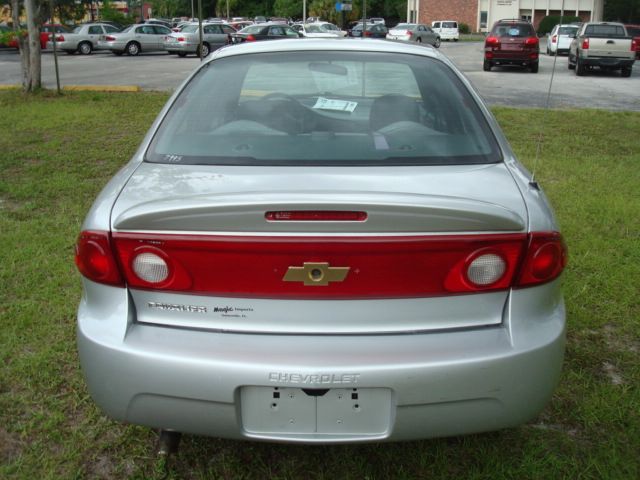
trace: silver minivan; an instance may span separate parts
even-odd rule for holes
[[[566,263],[566,250],[551,208],[542,190],[515,156],[491,112],[463,74],[438,49],[384,40],[361,42],[326,39],[284,40],[242,43],[215,50],[171,97],[131,160],[109,182],[88,212],[77,241],[76,263],[82,275],[83,292],[78,311],[77,337],[81,364],[91,396],[110,418],[159,429],[228,438],[303,443],[394,441],[465,434],[516,426],[536,416],[550,399],[560,375],[565,343],[565,310],[559,280]]]
[[[449,20],[439,20],[432,22],[432,28],[435,32],[439,34],[441,40],[452,40],[457,42],[459,39],[459,30],[457,21]]]

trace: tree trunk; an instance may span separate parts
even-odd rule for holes
[[[23,88],[25,92],[31,92],[41,88],[41,58],[40,35],[39,29],[36,23],[38,16],[38,12],[35,7],[34,0],[25,0],[25,7],[27,19],[28,39],[29,46],[28,51],[24,52],[28,56],[27,73],[26,77],[23,77]]]
[[[29,43],[27,37],[23,36],[20,27],[20,7],[19,0],[11,0],[12,17],[13,25],[13,29],[16,34],[21,62],[22,86],[25,91],[27,90],[27,84],[26,80],[28,76],[29,68]]]

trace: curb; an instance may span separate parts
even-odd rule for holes
[[[84,91],[107,92],[138,92],[142,90],[139,86],[125,85],[68,85],[62,87],[62,90],[67,91]]]
[[[83,91],[106,92],[139,92],[143,90],[139,86],[125,85],[68,85],[62,87],[62,90],[67,91]],[[9,90],[20,89],[22,85],[14,84],[0,84],[0,90]]]

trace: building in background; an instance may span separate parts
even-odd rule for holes
[[[490,30],[494,22],[501,19],[524,19],[532,22],[536,28],[542,19],[549,15],[560,15],[563,2],[565,15],[579,16],[584,21],[601,21],[603,17],[604,0],[449,0],[445,2],[441,0],[408,0],[407,9],[407,18],[409,22],[423,23],[429,25],[436,20],[454,20],[468,25],[473,32],[485,32]]]

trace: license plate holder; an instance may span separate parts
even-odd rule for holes
[[[255,434],[312,434],[364,436],[371,435],[382,435],[390,430],[392,397],[390,388],[356,388],[310,389],[279,387],[246,386],[241,389],[240,401],[243,427],[245,431]]]

